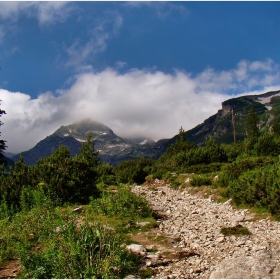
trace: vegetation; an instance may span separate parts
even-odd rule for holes
[[[1,140],[0,138],[0,162],[1,164],[1,159],[3,156],[3,152],[6,148],[6,142],[5,140]],[[4,114],[6,114],[6,112],[0,108],[0,117]],[[1,124],[2,126],[3,124],[0,120],[0,126],[1,128]],[[0,106],[1,104],[1,99],[0,101]],[[1,133],[0,131],[0,135],[1,137]]]
[[[45,196],[45,203],[34,207],[29,211],[22,211],[13,216],[12,222],[4,218],[0,223],[1,235],[0,260],[2,264],[11,257],[19,257],[24,268],[20,274],[20,278],[43,278],[47,279],[54,278],[69,278],[73,279],[82,278],[122,278],[129,273],[137,271],[137,266],[140,261],[137,257],[131,254],[122,247],[123,240],[119,234],[114,234],[109,230],[105,228],[98,222],[86,220],[79,225],[79,216],[72,212],[70,208],[53,207],[49,199]]]
[[[237,236],[247,235],[251,235],[251,233],[247,228],[240,225],[238,225],[234,227],[225,227],[221,229],[221,233],[225,235],[226,236],[234,235]]]
[[[138,158],[140,159],[131,160],[127,160],[122,162],[115,167],[114,170],[115,175],[118,182],[123,183],[127,183],[132,184],[134,183],[141,184],[145,182],[145,178],[151,173],[151,168],[153,165],[153,160],[150,158]]]
[[[137,226],[140,221],[148,221],[146,228],[154,226],[155,222],[147,202],[131,193],[129,188],[117,183],[115,174],[111,166],[101,163],[96,152],[90,135],[88,135],[86,143],[82,146],[80,154],[71,157],[68,147],[61,146],[49,157],[40,159],[35,166],[27,166],[22,157],[6,175],[3,171],[0,175],[0,265],[8,262],[10,258],[20,258],[23,269],[18,277],[23,278],[123,278],[127,275],[133,273],[141,277],[146,273],[137,274],[142,260],[137,256],[127,251],[123,245],[129,240],[127,233],[146,229]],[[82,213],[78,214],[71,210],[80,203],[84,204]],[[110,185],[115,183],[115,187]]]
[[[255,139],[257,139],[259,135],[259,131],[258,126],[259,119],[253,107],[251,107],[248,113],[247,118],[247,134],[249,139],[257,140]]]

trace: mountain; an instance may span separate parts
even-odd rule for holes
[[[126,138],[129,140],[135,143],[142,145],[149,144],[157,142],[153,140],[145,137],[134,137],[132,138]]]
[[[7,152],[3,152],[3,155],[8,158],[11,158],[15,156],[16,154],[11,153]]]
[[[8,157],[4,155],[0,155],[0,165],[1,167],[4,163],[4,171],[7,172],[8,172],[8,171],[10,167],[14,167],[15,162]]]
[[[279,123],[280,119],[280,90],[278,91],[269,92],[259,95],[244,96],[227,100],[222,103],[222,109],[220,110],[214,115],[205,120],[203,123],[188,131],[186,134],[189,140],[198,144],[202,144],[212,134],[218,143],[231,143],[234,141],[233,134],[232,111],[233,110],[237,141],[242,141],[246,136],[246,119],[249,110],[252,106],[260,119],[259,126],[261,132],[268,131],[274,123]]]
[[[136,158],[140,156],[150,156],[154,158],[158,157],[156,151],[148,145],[141,145],[126,139],[117,136],[110,128],[103,124],[90,119],[86,119],[79,122],[66,126],[62,126],[51,135],[47,137],[38,143],[31,149],[21,153],[27,165],[32,165],[36,163],[39,158],[48,156],[61,145],[69,147],[71,154],[74,155],[79,153],[79,149],[86,140],[87,133],[90,132],[94,140],[95,148],[99,153],[101,161],[110,163],[110,164],[115,165],[123,160]],[[13,161],[18,161],[20,154],[13,157]]]
[[[62,126],[51,135],[39,142],[36,146],[29,150],[21,153],[25,160],[26,164],[35,164],[39,158],[48,156],[62,144],[70,148],[71,154],[77,154],[81,145],[86,139],[86,134],[90,132],[94,140],[96,150],[98,150],[101,161],[115,165],[124,160],[133,159],[144,156],[156,159],[162,155],[171,144],[175,142],[179,135],[175,135],[172,139],[164,139],[154,142],[144,138],[125,139],[118,136],[108,127],[102,123],[96,122],[90,119],[88,119],[66,126]],[[260,120],[259,126],[262,132],[269,130],[274,123],[280,123],[280,90],[257,95],[244,96],[227,100],[222,103],[222,109],[215,114],[211,116],[202,123],[185,133],[190,142],[194,142],[201,146],[211,134],[218,143],[233,143],[233,136],[232,111],[234,118],[236,130],[236,137],[237,141],[242,141],[246,136],[246,118],[249,110],[252,106],[258,115]],[[19,155],[12,158],[15,162],[19,159]],[[177,125],[179,130],[180,124]]]

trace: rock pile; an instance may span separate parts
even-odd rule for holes
[[[280,223],[271,221],[269,219],[257,220],[253,220],[254,216],[246,209],[237,210],[232,208],[231,201],[224,203],[219,203],[211,202],[211,199],[206,199],[193,195],[189,194],[186,190],[182,191],[170,189],[170,187],[159,182],[156,182],[157,187],[145,186],[136,186],[132,188],[133,192],[146,198],[154,210],[161,213],[162,218],[158,220],[158,228],[161,233],[168,235],[172,235],[177,241],[174,245],[174,250],[179,249],[183,257],[172,260],[165,263],[158,263],[151,261],[151,266],[155,273],[154,278],[166,278],[170,279],[181,278],[280,278]],[[221,229],[225,227],[232,227],[241,225],[249,229],[252,234],[238,237],[234,236],[225,236],[221,233]],[[157,256],[161,254],[159,249]],[[155,259],[159,257],[152,257]]]

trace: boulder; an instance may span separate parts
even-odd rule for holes
[[[210,279],[264,279],[271,279],[280,278],[279,269],[279,264],[271,260],[271,254],[265,250],[260,254],[256,256],[243,256],[236,258],[225,259],[217,266],[216,270],[211,273]]]

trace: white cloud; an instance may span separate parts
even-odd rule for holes
[[[0,19],[4,20],[17,21],[20,16],[23,15],[30,17],[34,17],[37,18],[40,24],[49,24],[62,21],[67,17],[70,10],[68,6],[69,3],[60,1],[18,1],[20,2],[12,1],[5,1],[0,3]]]
[[[128,64],[125,62],[121,61],[117,61],[116,64],[117,69],[120,69],[126,66]]]
[[[180,126],[188,130],[203,122],[207,118],[216,113],[221,107],[222,102],[233,97],[231,94],[232,90],[242,95],[263,93],[270,90],[280,89],[279,71],[275,71],[278,66],[273,62],[271,68],[264,69],[260,64],[257,68],[263,71],[255,71],[255,66],[251,69],[254,62],[248,62],[242,61],[234,70],[218,72],[212,69],[208,69],[196,76],[178,70],[172,75],[157,71],[134,69],[122,74],[115,70],[109,68],[99,73],[85,72],[76,76],[68,89],[58,89],[59,95],[55,96],[49,92],[41,95],[36,99],[31,100],[28,94],[10,92],[4,89],[0,90],[1,108],[8,113],[1,118],[5,125],[1,126],[2,138],[7,140],[10,152],[19,152],[32,148],[36,143],[52,133],[62,125],[67,125],[84,118],[90,118],[108,125],[117,134],[123,137],[138,136],[145,136],[155,139],[170,138],[177,134]]]
[[[68,7],[69,3],[60,1],[49,1],[47,2],[34,2],[36,3],[34,7],[36,17],[38,18],[39,22],[41,25],[46,24],[52,24],[58,22],[62,22],[68,17],[71,10],[72,10],[69,6]]]
[[[91,31],[88,36],[89,38],[87,42],[83,44],[77,38],[72,45],[66,48],[66,52],[68,56],[68,60],[65,66],[81,66],[85,62],[89,60],[89,59],[93,59],[96,54],[103,51],[107,48],[107,44],[110,39],[117,35],[122,25],[123,20],[121,15],[116,12],[115,13],[111,12],[107,18],[105,17],[101,20],[97,20],[96,25]]]
[[[195,77],[199,88],[199,90],[216,91],[233,92],[237,91],[239,92],[244,91],[251,90],[255,87],[261,86],[262,87],[273,84],[279,82],[280,76],[279,65],[269,59],[265,61],[256,61],[252,62],[243,60],[238,63],[236,68],[226,71],[216,71],[213,69],[208,69],[203,72],[199,74]]]
[[[55,24],[58,22],[63,22],[69,15],[72,10],[71,6],[69,2],[55,1],[0,1],[0,21],[2,24],[0,27],[0,43],[2,42],[5,35],[11,31],[21,16],[32,18],[36,18],[40,26],[50,25]]]
[[[184,18],[189,15],[190,12],[188,8],[180,3],[165,2],[149,1],[129,1],[131,2],[126,2],[125,5],[126,7],[135,8],[147,7],[154,10],[156,13],[159,19],[163,19],[163,20],[172,15],[177,14]]]

